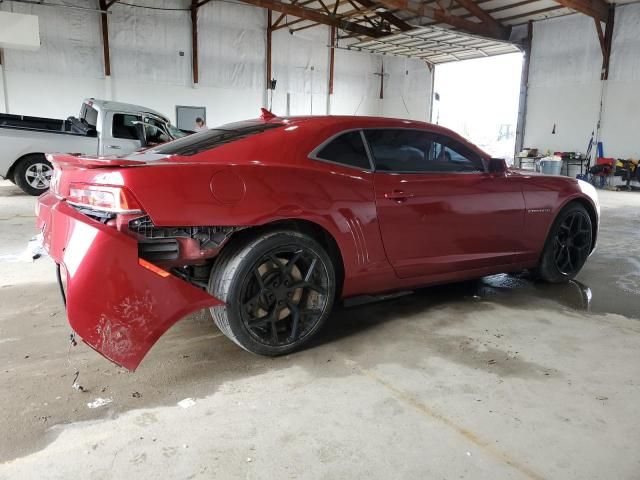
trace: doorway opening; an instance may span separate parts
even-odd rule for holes
[[[475,144],[496,158],[505,158],[510,165],[513,161],[523,56],[521,52],[491,57],[441,64],[435,66],[433,109],[431,121],[455,131]]]

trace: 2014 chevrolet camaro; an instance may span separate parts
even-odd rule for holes
[[[51,190],[38,199],[38,226],[43,230],[45,246],[66,277],[67,316],[72,327],[86,343],[112,361],[133,371],[160,336],[183,316],[209,306],[215,322],[224,334],[248,351],[268,355],[284,354],[300,347],[321,328],[337,299],[535,268],[545,282],[564,282],[576,276],[595,246],[600,211],[596,193],[590,185],[571,178],[511,170],[450,130],[422,122],[370,117],[276,117],[265,111],[260,119],[229,124],[122,158],[83,158],[67,155],[49,155],[54,168]]]

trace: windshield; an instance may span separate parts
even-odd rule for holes
[[[172,154],[188,156],[197,154],[203,151],[212,149],[224,144],[239,140],[284,125],[279,123],[265,123],[259,120],[252,120],[227,124],[219,127],[193,134],[150,150],[149,153],[160,154]]]
[[[184,137],[188,135],[188,133],[184,131],[179,129],[173,125],[167,122],[166,126],[169,132],[173,139],[176,139]]]

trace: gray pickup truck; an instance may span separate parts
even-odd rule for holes
[[[126,154],[148,146],[166,142],[190,134],[172,126],[168,118],[160,113],[148,108],[130,104],[94,99],[85,99],[83,103],[78,117],[70,117],[66,120],[5,114],[0,114],[0,176],[11,180],[25,192],[32,195],[39,195],[48,189],[52,171],[52,167],[45,157],[46,153],[56,152],[89,155],[109,156]]]

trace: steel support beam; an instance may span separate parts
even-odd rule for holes
[[[563,6],[577,11],[597,19],[603,22],[607,21],[609,10],[609,4],[603,0],[554,0],[558,3]]]
[[[391,9],[404,10],[420,17],[427,17],[439,22],[444,23],[465,31],[482,36],[499,40],[508,40],[510,32],[510,28],[501,26],[497,27],[482,23],[476,23],[458,16],[451,15],[441,8],[434,8],[430,7],[425,4],[419,4],[412,0],[378,0],[379,3]]]
[[[283,3],[277,0],[239,0],[244,3],[295,16],[301,19],[312,21],[321,24],[336,27],[359,35],[363,35],[372,38],[378,38],[384,35],[384,33],[375,29],[363,26],[353,22],[344,19],[339,16],[334,17],[324,14],[320,11],[302,7],[295,5]]]

